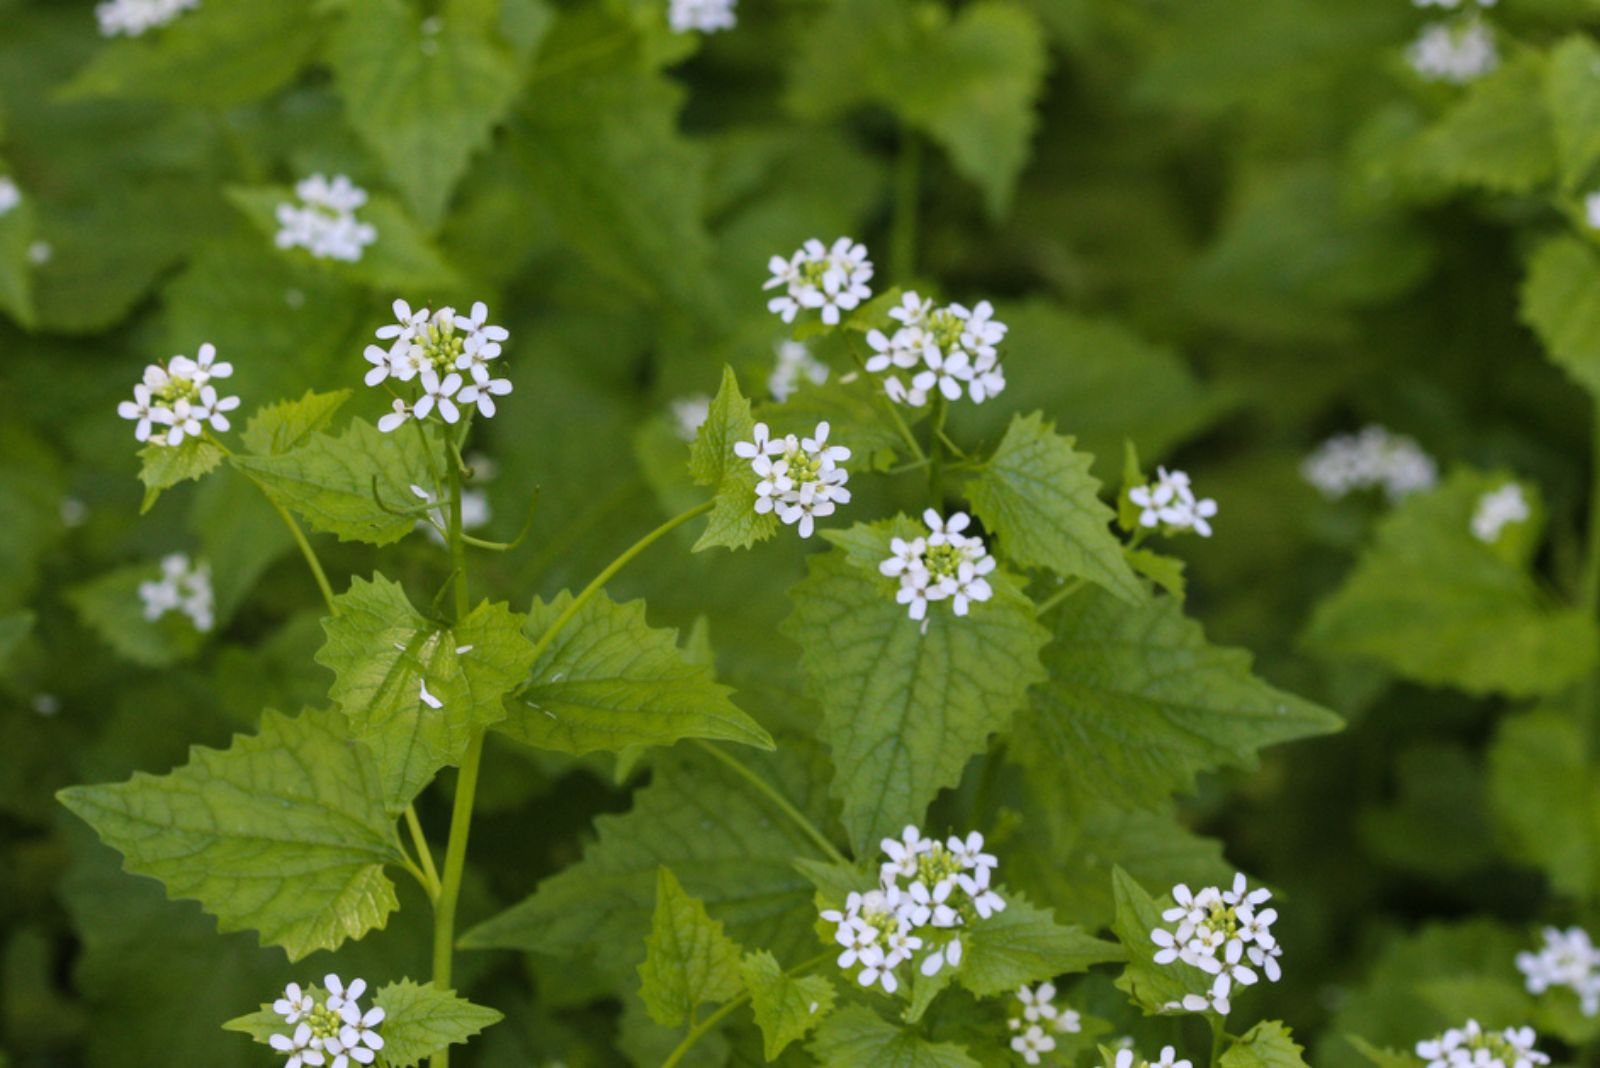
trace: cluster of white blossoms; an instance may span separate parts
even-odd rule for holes
[[[879,564],[881,574],[900,579],[896,602],[907,606],[910,619],[925,621],[929,603],[948,600],[955,615],[966,616],[971,602],[989,601],[994,591],[985,577],[995,570],[996,561],[988,554],[982,537],[962,534],[970,524],[970,516],[959,511],[944,520],[934,508],[925,510],[923,517],[928,533],[908,541],[898,538],[891,539],[891,556]]]
[[[1582,1014],[1592,1017],[1600,1013],[1600,955],[1586,931],[1575,926],[1564,932],[1551,926],[1543,931],[1544,943],[1537,952],[1524,951],[1518,954],[1515,964],[1525,977],[1526,987],[1531,994],[1540,995],[1553,987],[1569,987],[1579,996]]]
[[[889,994],[899,989],[898,967],[912,961],[923,976],[933,976],[946,966],[959,967],[963,954],[959,928],[1004,910],[1005,902],[991,886],[991,876],[999,861],[983,851],[983,835],[974,831],[964,839],[952,836],[945,843],[922,837],[918,828],[907,825],[899,839],[885,838],[880,845],[888,859],[880,865],[879,887],[865,893],[850,893],[842,910],[822,910],[821,919],[836,925],[835,940],[843,949],[837,964],[847,971],[860,966],[856,979],[864,987],[879,986]]]
[[[1135,487],[1128,491],[1129,500],[1140,509],[1139,523],[1143,527],[1153,529],[1159,527],[1168,534],[1191,530],[1203,537],[1209,537],[1213,531],[1208,520],[1217,514],[1217,502],[1211,498],[1197,499],[1193,492],[1189,475],[1181,470],[1170,471],[1159,466],[1157,480],[1147,485]]]
[[[1114,1061],[1114,1068],[1194,1068],[1188,1059],[1177,1059],[1175,1047],[1164,1046],[1158,1060],[1151,1061],[1138,1057],[1131,1048],[1124,1048],[1118,1051]]]
[[[694,31],[706,33],[735,28],[736,22],[735,11],[737,0],[670,0],[668,15],[669,25],[674,32],[683,33]]]
[[[14,180],[7,176],[0,176],[0,217],[4,216],[20,205],[22,198],[20,189]]]
[[[193,565],[186,554],[176,553],[162,557],[160,579],[141,582],[138,589],[145,619],[153,622],[170,612],[177,611],[187,616],[197,631],[208,632],[214,628],[214,597],[209,564],[203,561]]]
[[[768,389],[774,401],[781,403],[787,400],[804,380],[816,385],[824,384],[829,376],[829,367],[814,356],[805,344],[792,340],[783,340],[777,345],[775,364],[768,378]]]
[[[358,1001],[366,989],[366,982],[358,977],[346,987],[335,974],[324,976],[325,991],[304,988],[292,982],[272,1007],[283,1019],[291,1031],[270,1035],[270,1048],[288,1056],[285,1068],[320,1066],[327,1068],[347,1068],[351,1062],[372,1065],[385,1042],[376,1029],[385,1021],[385,1010],[375,1006],[363,1012]]]
[[[1406,50],[1406,60],[1418,76],[1425,80],[1459,85],[1469,83],[1496,69],[1499,64],[1499,54],[1492,28],[1480,18],[1468,17],[1451,22],[1441,21],[1426,24]]]
[[[1446,10],[1457,10],[1464,6],[1470,9],[1475,5],[1482,8],[1490,8],[1496,5],[1497,0],[1413,0],[1413,5],[1423,9],[1434,7]]]
[[[295,191],[302,204],[284,202],[277,205],[276,216],[281,228],[275,239],[278,248],[305,248],[316,258],[355,262],[361,258],[364,248],[377,239],[377,231],[371,224],[360,221],[354,213],[367,202],[368,194],[342,173],[330,180],[318,172],[296,184]]]
[[[177,355],[164,366],[153,364],[146,367],[141,382],[134,387],[134,400],[121,402],[117,408],[120,416],[136,423],[135,437],[138,441],[176,447],[186,439],[202,437],[207,426],[225,432],[231,425],[225,413],[236,409],[240,402],[238,396],[220,396],[212,382],[232,376],[232,364],[216,361],[215,346],[206,343],[201,345],[195,358]]]
[[[818,423],[812,437],[800,438],[793,434],[773,440],[766,423],[756,423],[752,430],[752,441],[735,443],[734,455],[748,460],[759,479],[755,492],[754,510],[759,514],[776,513],[785,524],[796,525],[801,538],[808,538],[814,530],[814,519],[833,514],[837,504],[849,503],[852,493],[845,487],[849,474],[840,464],[852,455],[848,447],[826,445],[831,426],[826,421]]]
[[[915,407],[923,406],[936,392],[952,402],[965,395],[978,404],[1002,392],[1006,384],[996,347],[1006,334],[1008,326],[994,319],[991,303],[982,300],[972,310],[958,303],[936,308],[933,302],[909,291],[888,314],[901,325],[890,336],[874,328],[866,337],[874,353],[864,365],[869,372],[885,374],[884,390],[893,401]]]
[[[1428,1062],[1427,1068],[1529,1068],[1550,1063],[1550,1057],[1534,1049],[1537,1036],[1531,1027],[1509,1028],[1498,1031],[1486,1031],[1474,1020],[1468,1020],[1464,1027],[1449,1029],[1437,1038],[1418,1042],[1415,1048],[1417,1055]]]
[[[1327,498],[1339,499],[1353,492],[1381,486],[1392,503],[1410,494],[1432,488],[1438,481],[1438,469],[1434,460],[1411,438],[1394,434],[1380,425],[1369,425],[1357,433],[1336,435],[1323,442],[1301,463],[1301,476]]]
[[[1010,1041],[1010,1048],[1031,1065],[1040,1064],[1041,1055],[1056,1050],[1056,1041],[1054,1035],[1079,1033],[1082,1029],[1080,1014],[1071,1008],[1059,1009],[1054,1004],[1056,989],[1053,983],[1045,982],[1032,989],[1024,984],[1017,992],[1018,1014],[1008,1018],[1008,1025],[1015,1034]]]
[[[839,324],[842,311],[851,311],[872,296],[867,283],[873,278],[874,268],[863,245],[848,237],[840,237],[830,246],[815,238],[809,240],[789,258],[772,256],[768,268],[772,276],[764,285],[765,289],[781,288],[784,292],[768,301],[768,309],[781,317],[785,323],[791,323],[802,309],[817,310],[824,324],[831,326]]]
[[[672,399],[669,406],[675,428],[679,437],[686,442],[692,443],[709,416],[709,410],[712,398],[703,393]]]
[[[1515,482],[1509,482],[1498,489],[1481,495],[1477,502],[1471,522],[1472,532],[1478,540],[1488,543],[1497,541],[1504,527],[1510,524],[1524,522],[1530,518],[1531,511],[1521,486]]]
[[[1264,888],[1250,890],[1243,874],[1237,874],[1229,890],[1212,886],[1193,893],[1182,883],[1172,889],[1175,906],[1162,912],[1162,919],[1175,927],[1152,929],[1151,938],[1158,948],[1153,961],[1165,965],[1178,960],[1216,977],[1208,994],[1188,994],[1183,1000],[1165,1005],[1165,1009],[1228,1014],[1233,983],[1248,987],[1258,982],[1257,968],[1275,983],[1282,975],[1277,959],[1282,951],[1270,929],[1278,917],[1275,909],[1261,907],[1272,895]]]
[[[474,303],[471,316],[458,315],[452,307],[412,310],[405,300],[396,300],[392,308],[398,322],[380,327],[375,335],[390,346],[368,345],[363,356],[372,366],[364,378],[367,385],[375,387],[390,379],[404,383],[417,381],[422,395],[409,402],[396,396],[390,413],[379,419],[378,429],[390,433],[412,418],[421,420],[436,412],[445,423],[455,424],[461,417],[461,406],[476,406],[482,417],[492,417],[496,411],[495,397],[512,393],[511,380],[492,376],[491,362],[502,354],[502,343],[510,337],[505,328],[487,323],[488,309],[482,301]]]
[[[109,0],[96,6],[96,11],[100,32],[105,37],[122,35],[136,37],[150,29],[162,26],[172,21],[184,12],[200,7],[200,0]]]

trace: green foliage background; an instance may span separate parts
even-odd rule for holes
[[[875,812],[944,786],[929,825],[984,826],[1012,884],[1071,924],[1110,926],[1114,864],[1155,890],[1246,870],[1279,890],[1285,982],[1250,994],[1253,1013],[1287,1022],[1319,1067],[1364,1064],[1345,1034],[1399,1048],[1466,1015],[1525,1017],[1577,1044],[1587,1025],[1526,1002],[1510,960],[1542,922],[1600,922],[1600,838],[1592,418],[1600,377],[1600,256],[1580,202],[1600,177],[1600,7],[1590,0],[1500,0],[1501,69],[1465,89],[1419,83],[1401,56],[1426,16],[1400,0],[1058,0],[741,2],[738,29],[706,39],[669,33],[662,0],[215,0],[139,41],[102,41],[87,2],[0,0],[0,165],[26,197],[0,224],[0,1064],[265,1064],[263,1051],[220,1029],[297,974],[427,978],[427,906],[407,881],[386,931],[301,966],[139,878],[53,799],[57,788],[167,770],[282,711],[323,704],[334,681],[316,589],[268,505],[233,469],[167,492],[144,517],[134,441],[114,410],[147,362],[215,342],[245,408],[357,384],[361,348],[393,298],[465,302],[490,293],[517,389],[477,441],[498,467],[489,537],[510,539],[539,490],[525,547],[477,565],[490,599],[545,616],[644,531],[695,500],[666,408],[673,398],[714,391],[726,363],[758,401],[780,329],[760,294],[767,258],[814,236],[865,239],[887,288],[892,263],[956,300],[992,299],[1009,327],[1003,400],[953,414],[954,431],[1009,453],[1052,422],[1117,486],[1127,437],[1144,462],[1176,462],[1221,506],[1214,539],[1182,541],[1188,597],[1151,626],[1197,677],[1170,693],[1140,664],[1107,678],[1129,611],[1100,588],[1069,601],[1000,681],[1021,688],[1032,647],[1051,674],[983,767],[904,726],[915,788]],[[507,1015],[467,1055],[474,1065],[658,1063],[673,1042],[636,994],[661,863],[746,947],[790,963],[814,954],[802,836],[754,815],[737,779],[686,745],[620,767],[595,737],[543,738],[491,735],[462,915],[481,943],[532,949],[462,954],[458,985]],[[790,614],[790,587],[847,576],[846,554],[782,537],[748,552],[689,553],[690,530],[612,583],[606,613],[689,632],[735,697],[694,669],[680,679],[684,706],[715,705],[718,736],[779,745],[747,758],[809,815],[870,842],[859,798],[831,802],[827,782],[851,757],[814,741],[856,668],[840,621],[814,606]],[[1440,490],[1390,509],[1375,498],[1325,502],[1297,473],[1317,441],[1373,421],[1417,437],[1450,474]],[[381,241],[360,264],[332,269],[273,249],[271,210],[283,188],[319,169],[368,187]],[[206,641],[144,624],[129,598],[158,556],[179,548],[208,557],[217,578],[219,631]],[[1463,535],[1476,495],[1511,473],[1538,489],[1540,533],[1496,556]],[[1017,501],[990,485],[971,498],[1019,565],[1074,551],[1072,530],[1029,529]],[[923,507],[920,482],[862,480],[844,526]],[[388,578],[420,591],[444,578],[443,556],[422,537],[386,549]],[[1138,1020],[1098,974],[1073,999],[1150,1044],[1179,1030]],[[882,1022],[855,1005],[811,1052],[888,1049]],[[1254,753],[1309,731],[1270,723],[1298,704],[1288,692],[1339,712],[1344,733]],[[698,1047],[696,1064],[761,1064],[763,1038],[748,1022]],[[741,965],[769,1020],[796,1012],[771,960],[753,953]],[[318,538],[339,591],[374,573],[374,548]],[[702,870],[732,840],[746,866],[727,898]],[[786,410],[795,423],[842,410],[820,390]],[[420,807],[425,826],[443,834],[450,797],[436,790]],[[967,1041],[958,1009],[929,1037]],[[381,399],[357,388],[348,408],[372,419]],[[62,521],[67,497],[87,506],[81,525]]]

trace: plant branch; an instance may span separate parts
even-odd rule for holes
[[[421,866],[421,874],[424,887],[428,892],[431,901],[437,899],[441,888],[440,880],[431,851],[413,805],[408,805],[404,817]]]
[[[724,1019],[750,1000],[749,992],[745,991],[723,1005],[699,1023],[692,1026],[681,1042],[662,1063],[661,1068],[675,1068],[700,1039],[712,1030]],[[831,950],[786,971],[785,975],[793,977],[833,958],[835,954]]]
[[[1071,596],[1087,584],[1087,579],[1077,578],[1066,583],[1058,590],[1037,605],[1035,612],[1036,618],[1041,617],[1053,608]]]

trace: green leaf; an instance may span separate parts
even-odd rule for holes
[[[962,928],[963,958],[954,976],[962,985],[980,998],[1015,992],[1018,987],[1085,970],[1093,965],[1126,959],[1122,947],[1096,938],[1079,928],[1059,925],[1049,911],[1034,906],[1019,893],[1003,890],[1006,909]]]
[[[1162,555],[1148,549],[1128,549],[1124,555],[1132,569],[1172,595],[1180,603],[1185,599],[1185,579],[1184,574],[1186,563],[1180,558]]]
[[[268,710],[257,736],[237,736],[229,750],[192,748],[189,763],[162,777],[141,773],[122,784],[71,787],[60,792],[59,800],[125,855],[126,870],[162,880],[172,898],[196,900],[218,919],[220,931],[256,929],[263,944],[282,945],[292,961],[382,927],[398,902],[383,866],[402,861],[392,824],[382,805],[377,770],[366,751],[346,740],[337,712],[308,710],[293,718]]]
[[[264,486],[275,498],[304,518],[315,529],[336,535],[340,540],[357,540],[382,546],[399,540],[414,530],[417,518],[386,511],[374,497],[374,482],[384,505],[391,509],[406,508],[417,504],[411,485],[433,486],[428,457],[416,432],[385,434],[366,421],[357,419],[338,438],[315,432],[300,445],[280,455],[264,456],[234,455],[232,463]]]
[[[1478,186],[1498,192],[1525,192],[1555,176],[1557,166],[1555,141],[1545,106],[1543,58],[1531,52],[1510,61],[1497,70],[1472,83],[1463,99],[1421,136],[1410,157],[1410,166],[1420,173],[1460,185]]]
[[[1128,962],[1116,983],[1117,987],[1136,1001],[1146,1014],[1158,1014],[1168,1004],[1181,1001],[1186,994],[1204,994],[1212,988],[1212,976],[1179,960],[1161,966],[1153,960],[1158,947],[1150,939],[1150,932],[1163,924],[1161,917],[1163,905],[1170,903],[1170,898],[1154,899],[1130,876],[1119,868],[1112,874],[1116,913],[1112,928],[1128,954]]]
[[[31,329],[36,321],[33,292],[33,265],[30,261],[29,250],[35,239],[35,212],[30,198],[25,197],[22,202],[0,217],[0,310],[8,314],[21,326]],[[4,162],[0,157],[0,175],[10,177]]]
[[[730,741],[771,749],[772,737],[729,700],[730,689],[717,683],[709,666],[689,662],[677,646],[677,631],[648,627],[643,600],[618,605],[602,592],[590,598],[554,638],[534,664],[526,685],[496,728],[528,745],[578,754],[601,750],[617,751],[633,745],[669,745],[682,738],[693,737]],[[525,628],[529,638],[538,639],[572,605],[573,596],[565,591],[549,603],[535,597]]]
[[[343,19],[331,37],[328,59],[350,123],[376,156],[385,163],[391,183],[402,191],[424,225],[436,227],[471,156],[487,145],[491,131],[504,117],[520,84],[516,60],[479,20],[446,17],[425,29],[420,13],[402,0],[346,0]]]
[[[954,1044],[929,1042],[910,1030],[904,1030],[884,1020],[871,1010],[861,1006],[849,1006],[831,1015],[821,1026],[817,1035],[807,1048],[818,1061],[830,1068],[979,1068],[979,1063],[963,1048]]]
[[[407,979],[381,987],[372,998],[375,1005],[385,1010],[385,1019],[378,1031],[384,1039],[383,1062],[389,1068],[411,1068],[454,1045],[462,1044],[504,1018],[500,1012],[471,1002],[448,990],[441,990],[431,984],[421,985]]]
[[[402,811],[443,766],[459,765],[474,737],[505,716],[501,698],[523,679],[532,660],[533,646],[522,634],[521,619],[504,605],[483,602],[453,628],[442,627],[420,616],[400,586],[378,573],[370,582],[354,577],[350,589],[336,598],[337,612],[322,621],[327,637],[315,660],[335,672],[330,694],[348,717],[352,735],[369,746],[377,758],[385,802],[392,813]],[[424,687],[438,707],[422,698]]]
[[[157,580],[160,575],[159,563],[132,565],[114,570],[71,589],[67,596],[83,622],[119,654],[132,662],[151,667],[164,667],[192,655],[199,649],[205,638],[181,612],[170,612],[153,621],[145,618],[139,588],[142,583]]]
[[[1600,159],[1600,93],[1600,50],[1588,35],[1573,34],[1549,53],[1544,85],[1544,94],[1560,162],[1562,186],[1569,190],[1584,188]]]
[[[318,393],[308,390],[299,400],[283,401],[260,408],[251,418],[241,436],[245,448],[259,455],[281,455],[305,443],[314,433],[324,430],[330,423],[333,417],[351,396],[351,390],[338,390],[326,393]]]
[[[650,1015],[658,1023],[667,1027],[680,1027],[701,1004],[729,1001],[744,988],[740,967],[741,948],[724,933],[723,926],[709,917],[703,903],[687,894],[671,870],[663,866],[658,870],[656,903],[650,935],[646,940],[646,958],[637,968],[642,982],[641,993]]]
[[[837,995],[835,984],[824,975],[793,977],[786,975],[770,952],[760,950],[746,955],[740,967],[746,988],[750,991],[753,1014],[762,1034],[764,1055],[767,1061],[773,1061],[792,1043],[803,1038],[832,1012]]]
[[[1600,397],[1600,254],[1589,244],[1569,235],[1549,239],[1535,251],[1529,262],[1528,273],[1521,294],[1521,317],[1538,334],[1550,359],[1595,395]]]
[[[858,850],[923,818],[926,807],[941,788],[955,785],[969,759],[985,750],[990,733],[1006,729],[1030,685],[1045,678],[1037,656],[1048,634],[1034,619],[1032,606],[1009,577],[998,571],[990,576],[994,598],[973,605],[967,618],[957,617],[940,605],[930,606],[925,632],[894,599],[894,584],[876,571],[877,562],[888,557],[891,536],[912,536],[913,524],[904,519],[861,525],[832,537],[840,547],[807,559],[807,577],[790,591],[794,608],[782,631],[800,645],[809,690],[822,703],[824,720],[818,736],[832,748],[836,775],[833,791],[844,804],[843,821]]]
[[[1174,792],[1192,790],[1197,773],[1225,766],[1254,768],[1256,749],[1338,729],[1340,721],[1329,711],[1276,689],[1253,676],[1248,652],[1208,644],[1200,625],[1184,617],[1180,604],[1168,598],[1154,598],[1141,605],[1128,605],[1099,590],[1085,588],[1053,610],[1054,640],[1043,654],[1050,681],[1035,690],[1028,711],[1019,717],[1013,750],[1035,776],[1055,776],[1069,783],[1080,798],[1103,800],[1127,808],[1154,808]]]
[[[1294,1042],[1289,1029],[1279,1021],[1264,1021],[1259,1023],[1230,1046],[1218,1062],[1224,1068],[1308,1068],[1302,1056],[1304,1048]]]
[[[743,397],[732,369],[725,366],[719,391],[711,404],[707,418],[700,428],[690,451],[690,472],[698,484],[716,487],[716,504],[709,517],[706,529],[694,546],[694,551],[720,546],[732,549],[746,548],[773,535],[779,524],[774,513],[759,514],[754,511],[755,489],[758,479],[749,462],[736,457],[733,450],[735,443],[752,440],[754,421],[749,401]]]
[[[1600,896],[1600,786],[1588,761],[1585,734],[1573,719],[1550,708],[1503,719],[1489,753],[1489,788],[1494,817],[1504,833],[1510,857],[1543,870],[1557,893],[1589,902]]]
[[[1476,539],[1469,528],[1480,497],[1504,484],[1504,477],[1462,470],[1435,491],[1409,498],[1380,523],[1373,541],[1341,588],[1317,607],[1306,637],[1324,652],[1373,659],[1406,678],[1428,685],[1452,686],[1472,694],[1499,693],[1526,697],[1561,691],[1593,669],[1600,646],[1600,630],[1583,610],[1552,605],[1526,570],[1526,559],[1517,560]],[[1536,546],[1530,538],[1522,543],[1524,556]]]
[[[222,449],[212,442],[190,437],[177,446],[162,444],[146,444],[138,453],[141,463],[139,478],[146,488],[141,508],[141,514],[149,511],[163,491],[187,480],[198,480],[215,468],[225,458]]]
[[[1417,1068],[1419,1060],[1411,1054],[1390,1049],[1378,1047],[1356,1035],[1345,1035],[1345,1040],[1369,1062],[1379,1068]]]
[[[1072,438],[1060,437],[1038,412],[1015,416],[995,452],[964,490],[976,514],[996,536],[1006,557],[1020,566],[1048,568],[1065,577],[1084,577],[1130,602],[1142,601],[1146,594],[1124,557],[1122,545],[1109,528],[1115,513],[1098,498],[1100,483],[1088,472],[1093,458],[1074,451]]]

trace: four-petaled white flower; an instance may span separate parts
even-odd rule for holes
[[[1502,1030],[1487,1030],[1470,1018],[1464,1026],[1447,1030],[1435,1038],[1418,1042],[1415,1047],[1416,1054],[1429,1063],[1427,1068],[1530,1068],[1551,1063],[1549,1056],[1535,1049],[1537,1034],[1529,1027],[1509,1027]]]
[[[186,554],[176,553],[165,556],[161,562],[161,578],[140,583],[138,590],[145,620],[154,622],[169,612],[177,611],[188,617],[195,629],[203,633],[215,627],[214,598],[209,564],[203,561],[193,565]]]
[[[1168,534],[1191,530],[1203,537],[1209,537],[1213,531],[1208,521],[1218,513],[1215,499],[1195,497],[1186,472],[1159,467],[1157,481],[1147,485],[1134,487],[1128,491],[1128,499],[1140,509],[1139,525],[1151,529],[1159,527]]]
[[[738,0],[670,0],[668,19],[670,28],[676,33],[697,32],[707,33],[735,28],[736,22],[735,10]]]
[[[359,261],[365,248],[377,239],[376,228],[357,219],[355,212],[367,202],[367,193],[344,175],[337,175],[331,180],[318,172],[296,184],[295,191],[301,203],[281,202],[275,210],[280,229],[274,238],[279,249],[304,248],[315,258],[354,262]]]
[[[298,983],[291,982],[286,986],[284,995],[273,1003],[273,1010],[283,1017],[288,1024],[295,1024],[309,1015],[315,1005],[315,1000],[309,992],[302,989]]]
[[[133,387],[134,400],[119,403],[118,416],[136,423],[135,440],[155,445],[178,446],[187,439],[203,437],[207,426],[220,432],[230,429],[231,424],[225,413],[239,408],[239,397],[220,395],[213,382],[233,375],[232,364],[217,361],[215,346],[206,343],[201,345],[195,357],[176,355],[164,366],[157,364],[146,365],[141,382]]]
[[[848,237],[840,237],[829,247],[813,237],[788,258],[773,256],[768,265],[771,276],[763,288],[781,288],[784,292],[768,301],[768,308],[788,323],[793,321],[801,310],[816,310],[825,324],[833,326],[840,322],[841,312],[853,310],[872,295],[867,283],[872,279],[874,270],[865,247]]]
[[[1496,490],[1481,495],[1477,502],[1471,522],[1472,533],[1477,539],[1486,543],[1497,542],[1504,526],[1524,522],[1530,518],[1531,510],[1520,485],[1515,482],[1508,482]]]
[[[1041,1054],[1053,1051],[1056,1047],[1056,1039],[1036,1024],[1032,1024],[1026,1030],[1012,1038],[1010,1043],[1012,1050],[1020,1054],[1025,1062],[1030,1065],[1041,1064]]]
[[[908,540],[896,537],[891,540],[891,556],[879,563],[880,574],[900,580],[895,600],[907,607],[911,619],[923,622],[926,631],[928,603],[948,600],[955,616],[967,616],[972,602],[983,602],[992,598],[993,590],[987,577],[996,569],[996,561],[987,552],[982,538],[962,534],[970,525],[970,517],[958,511],[946,519],[933,509],[927,509],[922,517],[928,534]]]
[[[488,309],[482,301],[473,304],[470,315],[460,315],[452,307],[412,309],[405,300],[396,300],[392,307],[396,322],[379,327],[375,336],[390,347],[367,345],[363,356],[371,366],[364,379],[368,386],[378,386],[391,379],[404,383],[417,382],[421,396],[394,399],[391,411],[378,421],[380,431],[391,432],[411,419],[425,419],[434,414],[446,423],[454,424],[462,418],[461,406],[474,407],[485,419],[496,415],[496,398],[511,393],[514,387],[508,378],[495,377],[492,362],[502,354],[502,343],[510,337],[504,327],[487,323]]]
[[[864,364],[867,371],[883,375],[884,392],[894,401],[914,407],[922,406],[937,393],[952,402],[964,396],[979,404],[1006,388],[997,348],[1007,332],[1006,325],[994,319],[992,305],[986,300],[971,309],[958,303],[939,308],[915,292],[907,292],[889,315],[901,324],[891,335],[874,328],[866,336],[873,353]]]
[[[849,473],[840,465],[852,455],[847,447],[827,444],[830,428],[828,422],[820,422],[811,437],[800,438],[793,434],[773,440],[766,423],[756,423],[752,429],[752,440],[734,443],[733,450],[736,456],[750,461],[752,471],[758,476],[753,507],[758,514],[776,513],[783,523],[796,526],[801,537],[809,537],[813,532],[815,518],[831,515],[839,504],[849,503],[852,494],[845,488]]]
[[[200,0],[108,0],[97,5],[96,10],[100,33],[107,37],[122,35],[133,37],[140,36],[148,30],[167,24],[184,12],[200,7]]]

